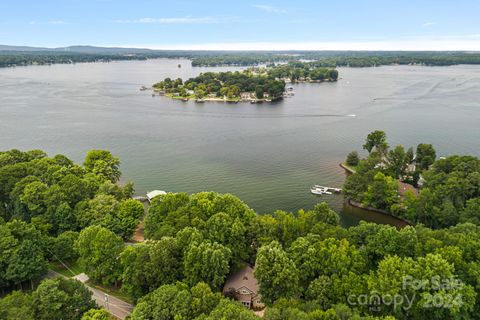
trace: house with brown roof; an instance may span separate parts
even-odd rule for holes
[[[419,190],[413,186],[409,184],[399,181],[398,186],[398,191],[400,195],[400,196],[404,197],[407,191],[411,191],[415,196],[418,196],[419,194]]]
[[[222,291],[225,296],[230,297],[242,303],[246,307],[250,309],[260,309],[264,308],[264,304],[261,301],[261,297],[259,293],[259,286],[257,281],[254,275],[254,268],[249,265],[245,265],[245,266],[236,271],[228,277],[226,281]]]

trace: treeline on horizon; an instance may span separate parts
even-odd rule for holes
[[[64,64],[93,62],[108,62],[113,61],[136,60],[145,60],[148,58],[143,55],[129,55],[107,54],[96,54],[74,53],[52,52],[12,52],[0,51],[0,67],[11,67],[18,66],[39,65]]]
[[[234,53],[204,56],[197,56],[192,58],[192,66],[244,66],[265,64],[277,62],[300,61],[305,60],[314,63],[320,67],[338,67],[342,66],[355,67],[369,67],[385,65],[415,65],[438,66],[445,66],[463,64],[480,64],[480,53],[476,52],[429,52],[377,51],[310,51],[306,52],[276,52],[264,53],[254,52]]]
[[[322,202],[310,210],[292,212],[278,211],[259,215],[240,199],[230,194],[202,192],[196,194],[172,193],[153,199],[144,220],[146,242],[135,245],[126,245],[145,211],[142,204],[132,199],[133,187],[131,183],[120,186],[120,160],[106,150],[89,151],[81,166],[62,155],[51,157],[39,150],[23,152],[16,150],[0,152],[0,290],[8,294],[0,300],[0,319],[59,319],[72,320],[109,319],[105,311],[96,309],[89,292],[80,282],[62,278],[42,280],[48,268],[59,261],[75,264],[95,282],[118,289],[137,303],[129,319],[188,319],[209,320],[222,319],[259,320],[259,316],[220,293],[227,276],[246,263],[254,265],[263,301],[267,306],[263,320],[371,319],[478,319],[480,314],[480,218],[480,211],[475,209],[480,195],[480,171],[478,158],[453,156],[437,160],[432,146],[423,144],[417,150],[417,162],[426,181],[418,199],[423,199],[412,209],[436,215],[441,210],[443,219],[411,219],[415,225],[399,229],[392,226],[364,222],[348,228],[340,227],[338,214]],[[348,196],[362,195],[364,202],[373,206],[386,204],[408,212],[410,202],[403,202],[396,188],[396,177],[412,178],[411,184],[418,183],[417,175],[411,177],[403,171],[413,152],[388,147],[385,133],[378,131],[369,135],[364,146],[370,155],[364,160],[352,152],[347,162],[358,170],[345,186]],[[383,300],[359,300],[363,295],[385,297],[399,296],[413,298],[410,305],[394,305]],[[435,281],[447,281],[458,280],[452,287],[439,287]],[[463,214],[470,201],[474,201],[471,212]],[[405,278],[422,284],[403,283]],[[446,210],[435,207],[446,203]]]
[[[423,52],[409,51],[212,51],[164,50],[146,50],[122,49],[106,51],[92,49],[84,52],[47,50],[31,51],[18,51],[0,50],[0,67],[6,67],[39,64],[38,65],[50,64],[130,60],[143,60],[157,58],[186,58],[192,60],[192,66],[252,66],[279,62],[300,61],[304,60],[317,63],[319,67],[336,67],[340,66],[359,67],[368,67],[386,65],[411,65],[444,66],[463,64],[480,64],[480,53],[476,52],[444,51],[427,51]]]

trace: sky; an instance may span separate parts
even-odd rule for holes
[[[474,0],[299,0],[282,1],[260,0],[233,1],[207,0],[35,0],[0,0],[0,44],[57,47],[72,45],[84,45],[136,47],[159,49],[264,50],[480,50],[480,0]]]

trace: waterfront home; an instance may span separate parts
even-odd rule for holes
[[[257,281],[254,275],[254,268],[247,264],[245,266],[236,271],[228,277],[223,288],[222,292],[225,296],[230,297],[240,302],[246,307],[250,309],[254,309],[258,310],[264,308],[264,305],[261,301],[261,297],[259,293],[259,286]]]
[[[241,92],[240,95],[242,101],[248,101],[252,99],[253,98],[254,98],[250,92]]]
[[[400,195],[400,196],[404,197],[407,191],[411,191],[415,196],[418,196],[419,192],[419,190],[413,186],[407,183],[399,181],[398,184],[398,191]]]

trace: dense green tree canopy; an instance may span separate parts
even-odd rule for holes
[[[257,254],[255,274],[260,286],[260,292],[262,296],[262,300],[267,303],[271,303],[280,298],[290,298],[297,297],[299,293],[299,273],[293,261],[288,256],[279,243],[274,241],[267,245],[263,246],[259,249]]]
[[[214,242],[205,241],[200,243],[192,243],[185,253],[184,262],[184,273],[186,282],[192,285],[199,282],[204,282],[210,285],[214,289],[219,290],[229,272],[229,266],[231,259],[231,251],[222,245]]]
[[[33,307],[33,299],[31,295],[20,291],[15,291],[10,294],[0,299],[0,320],[34,320],[35,318]]]
[[[52,158],[48,158],[45,153],[38,150],[23,152],[16,150],[0,152],[0,178],[0,207],[7,210],[0,212],[6,221],[16,218],[29,222],[33,220],[40,231],[54,236],[67,231],[77,231],[92,224],[100,224],[112,229],[116,233],[124,237],[128,237],[132,234],[139,217],[142,213],[138,203],[133,202],[130,198],[133,192],[133,186],[129,183],[123,186],[112,183],[117,181],[120,175],[118,158],[113,157],[110,152],[101,150],[94,150],[88,153],[83,166],[76,165],[63,155],[58,155]]]
[[[150,241],[146,243],[135,246],[129,246],[122,252],[120,256],[123,272],[121,278],[123,282],[122,289],[136,299],[165,284],[172,284],[181,279],[183,275],[183,267],[182,262],[183,256],[182,249],[179,245],[177,239],[170,237],[165,237],[157,241]]]
[[[120,255],[124,247],[122,239],[109,230],[99,226],[90,226],[80,232],[79,236],[75,243],[75,249],[79,256],[79,261],[91,278],[106,284],[113,283],[119,278],[121,272]]]
[[[220,194],[213,192],[202,192],[189,196],[183,193],[169,194],[155,198],[150,207],[147,215],[145,219],[145,236],[152,239],[159,239],[164,236],[172,236],[185,227],[191,226],[203,230],[208,220],[217,213],[223,212],[234,220],[247,226],[255,216],[254,211],[238,198],[229,194]]]
[[[19,284],[26,281],[31,281],[38,278],[46,272],[47,262],[44,254],[44,250],[41,236],[34,226],[18,220],[14,220],[4,224],[0,224],[0,287],[6,286],[14,284]]]
[[[366,205],[376,207],[407,218],[416,225],[401,228],[364,222],[346,229],[339,226],[339,216],[324,203],[317,204],[312,209],[293,212],[278,211],[258,215],[239,199],[231,195],[206,192],[190,195],[182,193],[159,196],[153,200],[145,220],[147,242],[124,245],[143,212],[143,205],[131,199],[132,185],[118,186],[112,174],[119,164],[109,152],[93,152],[84,166],[78,166],[64,156],[49,157],[39,150],[24,152],[13,150],[0,153],[0,285],[5,293],[27,287],[33,291],[13,292],[0,300],[0,319],[108,319],[107,311],[95,309],[89,292],[81,283],[63,278],[40,281],[49,261],[80,262],[76,267],[87,273],[93,281],[116,285],[112,289],[120,289],[137,303],[131,319],[258,319],[253,312],[219,294],[226,280],[240,265],[251,264],[259,284],[262,301],[268,305],[265,319],[416,319],[475,319],[480,312],[480,266],[479,262],[480,242],[479,209],[480,159],[470,156],[452,156],[439,159],[423,168],[413,150],[398,146],[392,149],[374,146],[366,159],[361,159],[344,186],[345,196]],[[382,300],[360,303],[358,297],[385,297],[396,294],[414,298],[410,308],[396,308]],[[414,176],[421,177],[422,188],[401,192],[397,184],[415,184]],[[434,281],[457,280],[455,287],[438,289]],[[418,288],[403,282],[406,278],[426,284]],[[429,158],[432,148],[420,147]],[[425,303],[434,301],[436,305],[425,308]],[[449,308],[439,302],[453,302]]]
[[[203,283],[199,283],[190,289],[179,282],[177,285],[164,285],[139,300],[131,315],[132,320],[140,319],[144,320],[148,319],[155,320],[194,319],[198,318],[205,319],[204,317],[210,314],[217,306],[220,300],[222,300],[221,295],[217,293],[213,293],[207,285]]]
[[[113,319],[111,315],[104,309],[90,309],[90,310],[83,314],[81,320],[111,320]]]
[[[468,222],[479,223],[476,212],[476,202],[480,195],[480,159],[470,156],[451,156],[436,160],[436,152],[432,145],[422,143],[418,145],[416,155],[410,147],[406,152],[402,145],[388,151],[385,134],[379,130],[370,134],[364,147],[371,152],[367,158],[360,160],[355,173],[349,176],[344,185],[344,191],[347,198],[352,199],[367,206],[385,210],[415,223],[422,223],[430,227],[437,228],[452,226],[460,222]],[[380,142],[382,152],[373,151],[374,146]]]
[[[368,207],[372,207],[380,209],[388,209],[399,201],[398,190],[398,181],[391,177],[387,176],[380,172],[379,172],[373,177],[373,182],[369,185],[367,190],[364,195],[363,200],[363,204]]]
[[[62,278],[58,278],[50,280],[45,280],[40,284],[33,294],[33,304],[35,319],[42,320],[60,319],[71,320],[77,320],[81,318],[83,313],[96,306],[95,303],[91,298],[92,293],[81,283],[76,280],[69,280]]]

